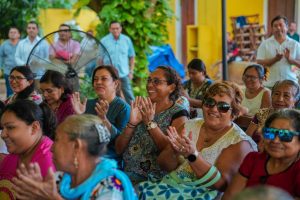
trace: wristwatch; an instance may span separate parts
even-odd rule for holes
[[[154,121],[150,121],[147,125],[147,130],[149,130],[153,129],[157,127],[157,123]]]
[[[199,153],[196,149],[194,153],[189,155],[186,157],[188,161],[192,163],[192,162],[196,161],[197,157],[198,157]]]

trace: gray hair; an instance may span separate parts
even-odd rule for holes
[[[110,139],[110,133],[103,123],[101,119],[98,117],[94,115],[86,114],[83,114],[79,115],[72,115],[66,118],[60,125],[62,131],[68,134],[70,140],[80,139],[84,140],[87,144],[87,148],[88,152],[91,156],[99,156],[103,155],[106,149],[106,146]]]
[[[293,200],[294,198],[289,194],[285,191],[282,190],[282,189],[270,186],[262,185],[258,186],[256,186],[254,187],[248,188],[237,194],[232,200]]]

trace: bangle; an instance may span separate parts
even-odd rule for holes
[[[135,127],[134,126],[130,126],[128,123],[126,126],[126,128],[134,129]]]
[[[129,125],[132,127],[135,127],[138,126],[129,122],[126,124]]]

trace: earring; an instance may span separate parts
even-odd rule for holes
[[[74,161],[73,163],[76,169],[78,169],[78,166],[79,164],[77,156],[75,156]]]

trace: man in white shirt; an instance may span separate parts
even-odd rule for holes
[[[34,47],[39,41],[41,38],[38,36],[39,28],[37,23],[33,21],[30,21],[27,26],[27,36],[26,38],[21,40],[16,48],[15,59],[17,66],[23,66],[27,64],[27,61],[30,53]],[[42,41],[39,45],[37,49],[36,47],[31,58],[32,58],[28,64],[30,65],[32,70],[35,75],[35,80],[39,80],[43,75],[45,71],[43,67],[38,65],[39,62],[43,60],[48,60],[49,52],[49,47],[47,43],[48,42]]]
[[[262,42],[258,49],[257,56],[257,63],[269,68],[270,74],[268,80],[263,84],[267,87],[272,88],[276,81],[288,79],[293,81],[298,82],[297,76],[292,70],[292,65],[296,66],[296,67],[300,68],[300,44],[296,41],[292,39],[287,36],[288,26],[288,21],[286,17],[282,16],[277,16],[272,20],[271,24],[273,36],[269,38]]]

